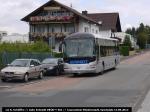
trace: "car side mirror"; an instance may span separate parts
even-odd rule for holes
[[[34,67],[34,65],[30,65],[30,67]]]

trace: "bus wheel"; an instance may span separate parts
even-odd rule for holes
[[[114,69],[115,70],[117,65],[117,61],[115,60],[114,64],[115,63],[113,70]]]
[[[100,73],[100,75],[103,75],[104,73],[104,66],[103,64],[102,69]]]

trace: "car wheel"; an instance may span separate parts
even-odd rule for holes
[[[28,74],[25,74],[24,78],[24,82],[28,82],[29,78],[28,79]]]
[[[1,79],[2,82],[6,82],[8,80],[6,79]]]
[[[59,73],[59,70],[57,68],[56,70],[56,74],[58,77]]]
[[[47,69],[44,69],[43,74],[45,75],[47,71]]]
[[[80,75],[78,73],[74,73],[73,76],[76,77]]]
[[[39,77],[39,79],[43,79],[43,72],[40,72]]]

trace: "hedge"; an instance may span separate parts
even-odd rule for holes
[[[0,52],[51,52],[51,50],[47,43],[46,43],[42,41],[38,41],[34,43],[18,43],[20,42],[12,43],[0,43]]]
[[[120,46],[120,54],[124,56],[129,56],[130,47],[128,46]]]
[[[41,59],[40,61],[44,58],[50,56],[60,58],[64,57],[62,53],[56,53],[52,52],[50,46],[49,48],[48,44],[42,41],[38,41],[34,43],[18,43],[20,42],[13,43],[0,43],[0,69],[7,63],[5,62],[4,64],[4,60],[9,62],[16,58],[34,58]],[[4,55],[5,53],[5,57]]]

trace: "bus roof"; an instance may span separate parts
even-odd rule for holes
[[[73,38],[95,38],[107,40],[112,40],[117,41],[119,40],[115,39],[108,37],[110,38],[106,37],[102,37],[101,35],[97,34],[88,33],[84,33],[78,32],[79,33],[74,33],[66,37],[65,40]]]
[[[93,34],[95,38],[102,39],[110,40],[119,41],[119,40],[114,38],[108,37],[104,37],[98,34]]]

